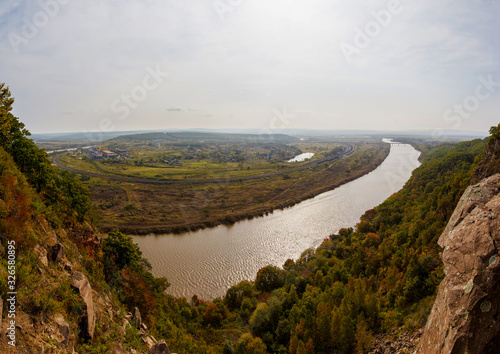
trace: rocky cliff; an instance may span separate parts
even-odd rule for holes
[[[488,139],[487,145],[484,151],[476,169],[471,179],[470,183],[475,184],[488,177],[500,172],[500,137],[497,135],[500,134],[500,125],[497,127],[492,127],[491,131],[492,135]]]
[[[442,257],[444,265],[445,278],[440,285],[437,297],[417,349],[417,353],[497,353],[500,343],[500,322],[499,318],[500,306],[500,246],[500,173],[483,180],[479,183],[469,187],[463,195],[439,241],[439,245],[444,248]]]

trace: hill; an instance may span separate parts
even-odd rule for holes
[[[209,141],[214,142],[236,142],[257,143],[281,143],[283,144],[297,142],[301,140],[298,138],[283,134],[239,134],[217,133],[189,132],[154,132],[152,133],[135,134],[129,135],[124,135],[108,140],[109,143],[138,142],[149,142],[154,141],[158,142],[163,141],[174,142],[178,141],[191,142]]]

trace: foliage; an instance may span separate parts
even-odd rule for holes
[[[489,131],[490,135],[491,135],[489,139],[491,142],[491,140],[500,138],[500,124],[496,126],[492,126]]]
[[[283,285],[284,283],[284,272],[279,268],[275,266],[267,266],[260,269],[257,274],[255,282],[255,287],[257,290],[269,292]]]
[[[77,180],[72,178],[67,172],[54,169],[51,164],[46,153],[37,147],[33,140],[27,138],[30,134],[23,124],[11,113],[14,100],[11,96],[10,89],[0,82],[0,146],[11,155],[14,161],[27,180],[42,197],[46,205],[56,210],[60,215],[63,221],[83,221],[92,206],[88,197],[89,191]],[[56,217],[55,222],[59,221]]]

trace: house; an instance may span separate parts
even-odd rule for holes
[[[91,151],[90,150],[89,155],[92,160],[98,160],[103,159],[103,155],[101,154],[97,151]]]
[[[121,155],[128,155],[131,153],[127,150],[121,149],[116,149],[117,153]]]
[[[115,158],[119,155],[109,150],[105,149],[104,149],[101,151],[103,156],[107,158]]]
[[[183,165],[183,162],[173,158],[167,158],[169,159],[162,161],[165,163],[167,163],[171,165]]]

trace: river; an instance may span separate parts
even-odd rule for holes
[[[314,155],[314,153],[303,153],[301,154],[296,156],[292,159],[288,160],[287,162],[291,163],[292,162],[302,162],[313,157]]]
[[[418,158],[420,153],[409,145],[391,143],[390,153],[383,163],[370,173],[353,181],[284,210],[275,211],[267,216],[238,222],[231,226],[222,226],[176,235],[160,235],[134,236],[134,240],[152,265],[154,276],[165,276],[172,285],[166,291],[175,296],[183,296],[189,299],[195,294],[204,299],[210,299],[224,295],[229,287],[243,280],[253,280],[258,270],[262,267],[270,264],[281,266],[288,258],[297,259],[305,249],[319,246],[323,239],[336,232],[341,228],[354,226],[364,212],[378,205],[394,193],[401,189],[411,175],[412,171],[419,166]]]

